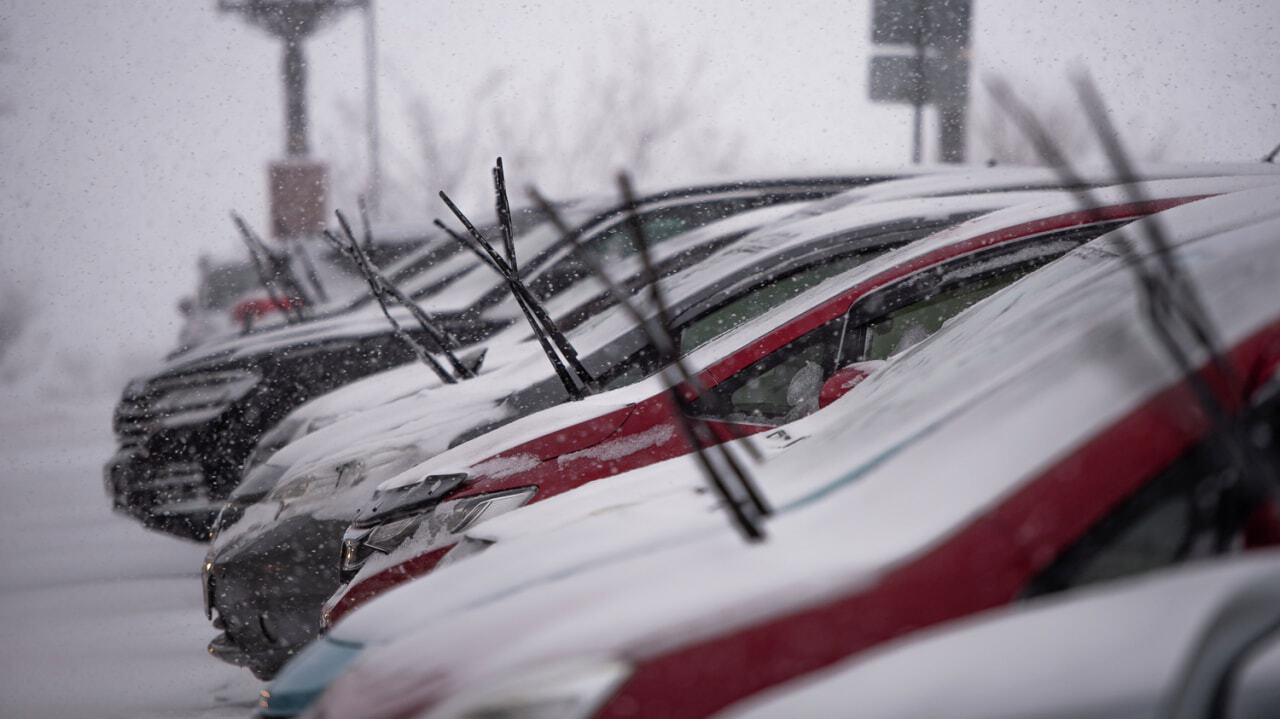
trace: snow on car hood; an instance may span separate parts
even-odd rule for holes
[[[806,441],[804,452],[783,453],[760,472],[780,513],[767,523],[768,541],[748,546],[726,529],[558,579],[474,610],[461,610],[366,658],[330,689],[323,704],[339,714],[374,696],[394,710],[392,696],[414,701],[413,681],[432,676],[432,691],[478,685],[559,657],[643,657],[777,615],[787,607],[805,606],[870,585],[883,573],[922,552],[984,510],[1030,475],[1066,453],[1178,376],[1142,320],[1129,275],[1105,252],[1085,252],[1046,267],[974,307],[968,314],[899,357],[828,408],[844,415],[833,431]],[[1262,207],[1272,218],[1182,248],[1179,254],[1200,290],[1225,342],[1235,342],[1276,318],[1273,278],[1280,272],[1280,254],[1273,239],[1280,235],[1280,192],[1273,189],[1186,205],[1161,218],[1172,230],[1213,224],[1205,218],[1240,206]],[[1083,286],[1078,273],[1092,274],[1094,283],[1068,303],[1043,290],[1066,277]],[[886,414],[902,401],[924,414],[902,430]],[[780,497],[770,477],[806,476]],[[1000,453],[974,441],[973,427],[982,427],[982,436],[1002,438]],[[951,376],[930,382],[930,370]]]

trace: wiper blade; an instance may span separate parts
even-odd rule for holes
[[[1156,262],[1145,261],[1130,239],[1128,231],[1121,230],[1115,234],[1121,257],[1136,279],[1146,317],[1162,349],[1178,369],[1210,424],[1210,433],[1245,495],[1264,496],[1280,487],[1271,466],[1245,432],[1245,424],[1234,417],[1195,366],[1193,356],[1197,348],[1207,353],[1207,364],[1225,387],[1228,398],[1241,400],[1247,408],[1246,388],[1231,365],[1222,356],[1214,327],[1193,283],[1176,260],[1157,217],[1149,216],[1140,224]],[[1064,182],[1075,187],[1076,198],[1094,215],[1100,206],[1094,194],[1079,182],[1079,176],[1034,114],[1015,97],[1005,82],[991,81],[988,86],[996,100]],[[1129,202],[1140,207],[1152,207],[1108,117],[1100,96],[1086,76],[1078,75],[1072,81]],[[1230,538],[1220,522],[1218,542],[1223,545]],[[1239,525],[1242,517],[1229,517],[1228,521]]]
[[[436,218],[435,224],[491,268],[504,280],[565,388],[575,400],[598,391],[598,384],[582,364],[575,349],[521,279],[445,192],[441,191],[439,195],[446,205],[468,231],[470,239],[457,233]],[[506,205],[505,185],[500,162],[495,171],[495,186],[499,204]],[[506,214],[504,224],[504,233],[511,233],[510,214]],[[509,249],[514,259],[514,244]],[[573,369],[572,376],[566,366]]]
[[[336,212],[339,223],[348,239],[350,255],[354,258],[358,265],[372,277],[382,292],[406,308],[421,328],[437,346],[439,352],[445,355],[458,377],[465,379],[474,378],[475,372],[459,360],[454,351],[460,347],[459,342],[446,330],[438,326],[437,322],[374,265],[372,260],[356,240],[344,215],[340,212]],[[372,234],[367,215],[362,215],[366,246],[372,246]]]
[[[498,157],[493,172],[495,188],[495,197],[496,213],[502,233],[506,257],[511,273],[518,277],[519,273],[514,245],[514,234],[511,215],[505,183],[505,176],[501,157]]]
[[[301,314],[294,315],[289,312],[293,304],[283,297],[276,286],[273,275],[264,264],[262,259],[259,255],[257,245],[262,244],[247,223],[238,213],[232,212],[231,216],[246,246],[260,283],[272,302],[282,313],[287,323],[291,324],[302,320]]]
[[[761,541],[766,537],[761,520],[772,512],[747,471],[727,446],[717,443],[707,422],[693,417],[685,387],[695,396],[703,392],[701,384],[679,355],[678,346],[670,329],[665,299],[656,281],[650,247],[636,209],[634,194],[626,177],[622,175],[619,179],[621,193],[628,208],[630,228],[650,282],[658,316],[656,323],[644,316],[636,307],[631,296],[620,288],[608,275],[596,257],[583,249],[579,239],[566,225],[552,206],[536,189],[530,188],[527,194],[574,247],[576,251],[621,307],[634,319],[658,352],[661,362],[667,370],[674,369],[677,376],[666,375],[668,390],[672,398],[678,425],[686,441],[693,449],[705,479],[727,508],[734,525],[748,541]],[[744,444],[757,460],[760,455],[748,439]]]
[[[386,299],[377,280],[354,252],[350,251],[332,232],[327,229],[322,234],[339,252],[349,253],[369,285],[372,293],[392,328],[394,334],[411,349],[417,359],[433,371],[444,384],[454,384],[457,380],[446,372],[444,368],[433,358],[429,355],[419,342],[408,333],[393,316],[388,307]]]

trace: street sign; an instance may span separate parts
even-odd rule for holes
[[[873,0],[872,43],[880,44],[920,45],[933,48],[956,50],[967,47],[969,43],[971,12],[971,0]]]
[[[922,60],[912,55],[880,55],[871,58],[869,91],[871,101],[912,104],[954,105],[965,103],[968,89],[968,64],[965,58],[957,56],[926,56]]]
[[[280,240],[305,237],[319,232],[325,227],[327,195],[327,164],[302,158],[271,162],[268,169],[272,235]]]

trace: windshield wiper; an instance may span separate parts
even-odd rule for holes
[[[296,309],[292,301],[282,295],[275,282],[274,266],[269,270],[259,255],[258,246],[262,244],[260,240],[247,223],[238,213],[232,212],[231,217],[242,237],[260,283],[273,304],[281,311],[287,323],[291,324],[303,320],[300,310]],[[291,314],[292,309],[296,314]]]
[[[475,377],[475,371],[459,360],[454,351],[460,348],[460,343],[446,330],[438,326],[437,322],[391,280],[384,275],[356,240],[348,222],[342,213],[336,212],[339,223],[349,242],[350,253],[360,267],[376,280],[377,285],[385,295],[390,297],[405,308],[436,345],[438,351],[445,355],[459,378],[468,379]],[[362,215],[362,220],[366,246],[372,246],[372,234],[367,215]]]
[[[628,178],[621,174],[618,179],[620,191],[628,212],[627,220],[644,269],[645,281],[649,283],[657,315],[655,322],[636,309],[633,298],[611,279],[597,258],[584,250],[579,238],[571,232],[548,201],[534,187],[527,190],[531,199],[573,246],[583,261],[623,309],[635,320],[659,354],[659,364],[668,370],[675,369],[676,377],[665,374],[678,425],[686,441],[693,449],[705,479],[728,509],[733,523],[748,541],[761,541],[766,537],[761,520],[773,512],[748,472],[726,445],[717,442],[713,432],[705,421],[693,417],[689,394],[695,396],[704,395],[715,401],[723,399],[713,392],[704,392],[700,382],[683,361],[671,328],[666,300],[658,284],[650,245],[638,213],[635,198]],[[761,455],[748,438],[740,437],[745,448],[757,461]]]
[[[1146,261],[1130,239],[1130,228],[1114,233],[1122,260],[1135,277],[1142,302],[1143,312],[1160,346],[1191,388],[1194,399],[1209,420],[1211,437],[1240,493],[1231,507],[1220,507],[1215,526],[1220,549],[1229,541],[1232,528],[1242,525],[1249,503],[1280,488],[1272,465],[1247,435],[1246,422],[1233,415],[1196,366],[1193,357],[1198,350],[1207,354],[1206,365],[1224,386],[1226,397],[1241,400],[1247,415],[1249,405],[1245,384],[1222,355],[1213,323],[1194,284],[1178,262],[1166,237],[1158,217],[1150,214],[1139,224],[1155,262]],[[1073,191],[1081,204],[1093,216],[1101,205],[1094,194],[1080,182],[1078,174],[1034,114],[1015,97],[1005,82],[993,81],[988,86],[996,100],[1027,137],[1044,160]],[[1086,76],[1078,74],[1072,81],[1129,203],[1141,208],[1153,208],[1108,116],[1099,93]]]
[[[433,371],[444,384],[454,384],[458,381],[446,371],[425,349],[421,344],[404,329],[391,313],[381,284],[370,268],[365,265],[362,254],[346,246],[327,228],[322,234],[340,253],[347,254],[355,264],[369,285],[373,295],[396,336],[409,347],[417,359]],[[348,237],[355,243],[340,213],[338,217]]]
[[[516,264],[513,242],[506,247],[509,256],[504,260],[475,226],[442,190],[439,194],[446,205],[468,231],[470,239],[457,233],[436,218],[435,223],[451,237],[478,257],[482,263],[494,270],[506,283],[551,364],[571,397],[579,399],[598,391],[598,384],[582,364],[575,349],[532,293],[513,269]],[[500,159],[495,171],[495,191],[500,208],[508,203]],[[510,212],[499,212],[504,236],[513,235]]]

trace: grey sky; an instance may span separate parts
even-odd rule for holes
[[[177,325],[175,300],[192,286],[197,252],[236,248],[227,212],[235,207],[261,227],[265,222],[265,162],[283,152],[277,44],[266,35],[214,10],[215,0],[110,3],[65,1],[0,0],[0,21],[7,58],[0,66],[0,92],[12,110],[0,119],[0,253],[5,281],[46,298],[43,314],[53,324],[77,322],[80,329],[66,344],[94,342],[108,354],[134,344],[156,355],[173,343]],[[497,70],[509,79],[490,101],[517,114],[534,94],[548,92],[546,78],[616,66],[622,41],[643,24],[662,54],[685,68],[700,56],[706,118],[745,138],[745,171],[843,169],[901,164],[908,158],[909,110],[866,102],[869,2],[609,2],[442,2],[378,0],[389,162],[405,146],[403,119],[395,112],[405,91],[421,92],[442,107],[465,107],[478,85]],[[1170,133],[1169,159],[1254,161],[1280,141],[1280,3],[1264,0],[1231,2],[975,0],[974,66],[978,73],[998,73],[1048,96],[1073,64],[1092,71],[1130,142],[1139,147],[1153,134]],[[358,101],[362,90],[360,23],[352,13],[309,43],[314,150],[318,156],[358,156],[361,139],[344,132],[338,100]],[[681,92],[679,78],[660,83],[663,92]],[[485,183],[487,167],[476,167],[474,183]],[[582,178],[583,191],[606,178]]]

